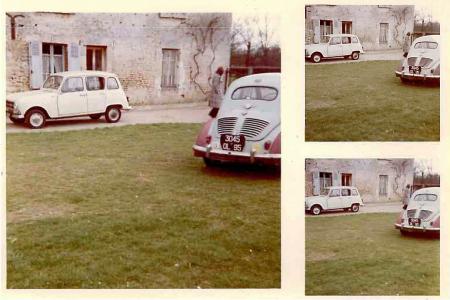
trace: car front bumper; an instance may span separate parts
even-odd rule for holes
[[[197,145],[193,145],[194,156],[207,158],[212,160],[233,162],[246,163],[252,163],[268,165],[272,165],[279,166],[281,162],[281,154],[258,154],[254,152],[238,152],[222,150],[218,149],[214,149],[209,145],[205,147]]]
[[[440,75],[431,75],[417,74],[413,74],[403,71],[395,71],[396,77],[398,77],[413,81],[439,81],[440,79]]]
[[[403,231],[410,232],[439,232],[440,230],[440,228],[429,227],[421,226],[413,226],[401,224],[396,223],[395,226],[395,228]]]

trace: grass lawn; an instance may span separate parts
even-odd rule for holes
[[[7,288],[263,288],[280,288],[280,187],[279,172],[261,168],[240,167],[206,168],[202,160],[193,157],[191,147],[201,125],[141,125],[67,132],[7,134]]]
[[[403,84],[400,79],[395,77],[394,70],[400,62],[394,61],[371,61],[365,62],[336,64],[306,65],[306,131],[305,135],[307,141],[438,141],[440,132],[440,88],[435,86]]]
[[[397,214],[387,213],[374,213],[345,216],[327,217],[306,217],[306,295],[439,295],[439,240],[414,236],[404,237],[393,227]]]

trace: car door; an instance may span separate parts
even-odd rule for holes
[[[352,54],[352,48],[351,37],[349,36],[345,36],[343,37],[342,38],[342,54],[343,56],[347,56]]]
[[[101,76],[86,76],[86,82],[88,113],[94,113],[105,112],[106,108],[106,99],[105,82],[105,78]]]
[[[341,196],[340,189],[336,188],[335,189],[331,189],[327,200],[327,205],[328,209],[337,209],[342,208],[342,201]]]
[[[62,85],[61,90],[58,96],[58,112],[59,116],[69,116],[87,114],[87,102],[86,93],[82,77],[67,77],[64,81]]]
[[[332,37],[330,40],[328,47],[328,57],[332,57],[341,56],[343,55],[342,48],[341,37]]]

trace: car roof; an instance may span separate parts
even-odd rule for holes
[[[259,74],[255,74],[242,77],[233,81],[232,83],[232,87],[233,89],[240,86],[269,86],[277,88],[280,88],[281,74],[282,73],[261,73]]]
[[[330,186],[326,188],[343,188],[358,189],[356,187],[352,186]]]
[[[50,75],[57,75],[66,77],[69,76],[96,76],[94,75],[105,77],[117,77],[117,75],[113,73],[106,72],[100,71],[85,70],[83,71],[69,71],[54,73]]]
[[[352,34],[329,34],[324,36],[335,37],[357,37],[356,35]]]
[[[414,40],[414,44],[418,42],[423,42],[428,41],[435,42],[439,44],[440,44],[440,35],[425,35],[427,36],[422,36],[417,38]]]
[[[440,189],[439,187],[429,187],[427,188],[423,188],[415,191],[414,194],[427,194],[427,193],[431,194],[435,194],[439,195]]]

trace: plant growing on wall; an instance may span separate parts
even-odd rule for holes
[[[407,172],[409,161],[407,160],[393,160],[392,163],[393,167],[395,171],[395,176],[393,182],[393,191],[397,196],[401,198],[402,196],[403,188],[405,185],[407,178]]]
[[[394,19],[393,38],[396,42],[398,45],[402,45],[406,32],[403,31],[407,28],[406,27],[407,15],[409,7],[402,7],[404,8],[394,9],[392,11],[393,17]]]
[[[220,44],[228,40],[228,28],[226,28],[226,22],[225,17],[214,14],[205,13],[203,14],[199,14],[183,21],[181,25],[185,30],[186,35],[191,36],[194,50],[192,57],[192,61],[189,74],[190,80],[205,96],[211,88],[211,80],[213,72],[213,65],[216,59],[216,52]]]

